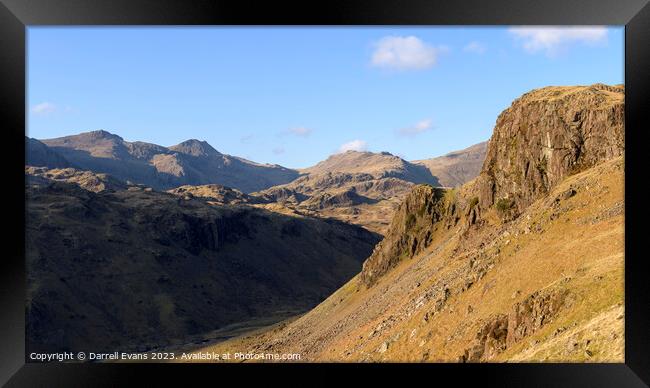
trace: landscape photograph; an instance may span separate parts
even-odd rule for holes
[[[611,26],[555,26],[171,27],[31,27],[27,29],[27,85],[25,151],[26,362],[295,363],[625,363],[625,216],[625,125],[624,28]]]

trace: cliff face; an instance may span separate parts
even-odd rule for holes
[[[566,176],[593,166],[599,162],[624,154],[624,87],[596,84],[589,86],[561,87],[547,87],[529,92],[514,101],[511,106],[499,115],[488,147],[487,154],[478,182],[480,193],[480,205],[485,208],[496,204],[502,209],[520,212],[536,198],[546,193]]]
[[[52,150],[45,144],[35,139],[25,137],[25,141],[26,165],[35,166],[48,166],[52,168],[62,168],[69,167],[70,163],[62,156],[56,152]]]
[[[454,222],[449,216],[453,216],[456,212],[455,204],[450,202],[445,194],[446,190],[426,185],[418,185],[412,190],[399,207],[390,225],[387,235],[375,248],[371,256],[364,262],[361,277],[362,282],[369,286],[403,259],[411,258],[422,251],[430,245],[438,228],[443,228],[449,224],[441,221],[446,217],[447,222]]]

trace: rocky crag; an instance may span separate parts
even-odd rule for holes
[[[499,115],[488,149],[478,183],[480,206],[488,207],[497,203],[518,213],[541,195],[545,194],[566,176],[591,167],[600,162],[623,155],[624,149],[624,90],[622,86],[596,84],[586,87],[551,87],[534,90],[515,100],[509,108]]]
[[[514,218],[535,200],[546,194],[567,176],[594,166],[598,163],[624,154],[624,88],[597,84],[586,87],[550,87],[532,91],[517,99],[498,117],[482,169],[476,181],[463,188],[463,195],[456,195],[455,190],[447,191],[447,204],[440,203],[446,192],[442,189],[415,188],[408,196],[391,224],[391,233],[365,263],[361,278],[367,283],[403,258],[412,256],[430,244],[432,235],[439,229],[456,225],[462,212],[467,225],[477,224],[482,210],[495,209],[504,220]],[[415,229],[409,225],[419,225]]]

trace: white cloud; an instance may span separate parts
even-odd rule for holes
[[[33,114],[40,115],[45,115],[53,113],[57,110],[57,108],[55,104],[48,102],[43,102],[32,106],[31,111]]]
[[[469,43],[463,48],[464,51],[478,54],[482,54],[486,52],[487,51],[487,47],[481,43],[476,41],[473,41]]]
[[[418,122],[414,125],[409,127],[399,129],[397,134],[404,136],[415,136],[422,133],[432,129],[432,119],[425,119]]]
[[[592,45],[604,42],[607,37],[607,31],[606,27],[599,26],[589,27],[548,27],[542,26],[540,27],[515,27],[508,29],[509,33],[522,43],[522,47],[529,53],[545,52],[547,56],[554,56],[566,50],[573,44],[580,43]]]
[[[341,153],[349,151],[366,151],[367,149],[367,142],[366,142],[362,140],[355,140],[348,142],[341,145],[337,153]]]
[[[403,70],[420,70],[429,68],[435,65],[440,54],[448,51],[448,48],[444,46],[434,47],[414,36],[408,36],[404,37],[398,36],[388,36],[381,39],[375,43],[375,50],[372,55],[371,62],[373,66],[392,69]]]
[[[312,129],[304,127],[295,127],[297,128],[292,128],[288,129],[288,132],[294,135],[304,137],[308,137],[313,131]]]

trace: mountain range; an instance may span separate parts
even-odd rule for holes
[[[443,156],[411,163],[387,152],[376,153],[351,151],[334,155],[312,167],[301,169],[292,169],[273,164],[261,164],[238,157],[220,153],[206,142],[193,139],[168,147],[139,141],[127,142],[119,136],[103,130],[98,130],[59,138],[38,140],[26,137],[26,165],[52,168],[73,167],[78,169],[110,174],[116,178],[133,183],[143,184],[158,190],[165,190],[184,185],[218,184],[248,193],[291,182],[300,176],[328,173],[371,174],[375,180],[391,177],[414,183],[426,183],[438,186],[457,186],[475,177],[485,156],[485,142]]]
[[[295,170],[276,165],[255,163],[245,159],[220,153],[206,142],[192,139],[170,147],[141,142],[127,142],[117,135],[101,130],[53,139],[41,140],[26,138],[26,166],[55,169],[72,168],[78,176],[82,171],[108,175],[129,184],[141,184],[159,191],[178,192],[210,198],[219,197],[222,204],[229,204],[223,199],[232,198],[215,192],[221,190],[246,194],[248,204],[256,204],[271,210],[306,215],[332,218],[360,225],[374,232],[383,234],[398,204],[414,184],[425,183],[437,186],[457,185],[475,177],[485,156],[485,143],[439,157],[412,163],[386,152],[377,153],[350,151],[333,155],[312,167]]]
[[[67,161],[67,166],[102,173],[107,173],[121,180],[146,185],[158,190],[164,190],[188,184],[196,185],[216,183],[235,188],[247,192],[254,191],[291,181],[299,175],[296,171],[276,165],[260,164],[241,158],[220,153],[206,142],[192,139],[170,147],[166,147],[144,142],[126,142],[121,137],[102,130],[76,135],[38,141],[34,139],[27,140],[27,165],[47,167],[63,167],[61,160]],[[43,144],[47,147],[48,153],[44,152]]]

